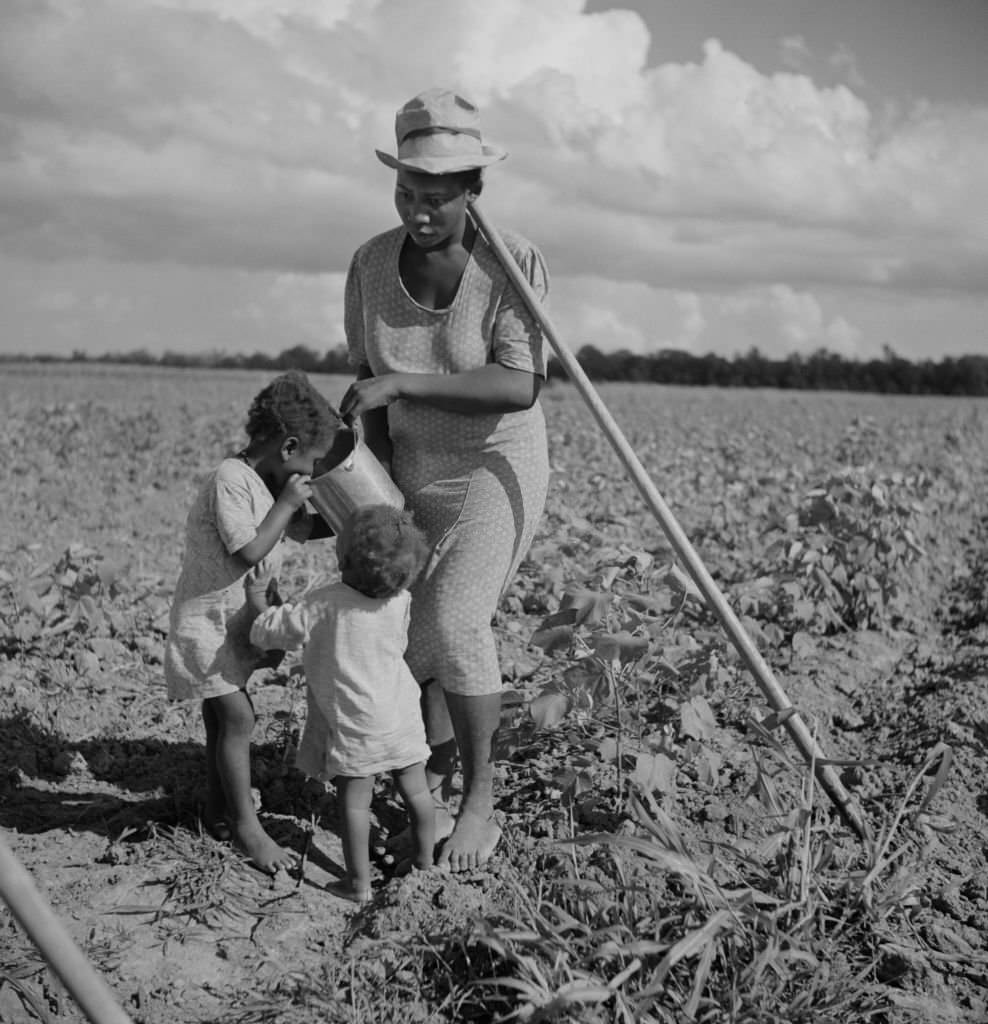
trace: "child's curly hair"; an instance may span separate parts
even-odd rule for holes
[[[251,439],[264,441],[277,436],[296,436],[304,450],[329,443],[335,433],[343,424],[338,414],[314,386],[303,371],[291,370],[277,377],[255,396],[249,410],[245,430]]]
[[[429,555],[429,548],[424,535],[414,524],[411,513],[382,504],[364,507],[354,512],[344,524],[338,541],[340,566],[344,582],[370,598],[388,598],[409,587],[421,571]]]

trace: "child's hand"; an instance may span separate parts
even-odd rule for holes
[[[284,603],[279,592],[277,577],[258,576],[253,573],[249,573],[244,582],[246,601],[250,614],[251,621],[261,614],[269,607],[279,606]]]
[[[277,501],[284,503],[292,508],[300,508],[312,494],[312,490],[309,484],[311,478],[307,475],[293,473],[284,486]]]
[[[266,610],[268,606],[266,591],[267,586],[266,582],[262,584],[247,582],[245,585],[246,604],[249,611],[249,617],[251,622]]]

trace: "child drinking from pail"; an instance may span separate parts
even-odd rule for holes
[[[184,558],[171,609],[164,663],[167,692],[171,699],[200,699],[206,736],[206,800],[202,823],[218,838],[229,838],[261,870],[272,873],[295,862],[295,855],[277,844],[262,828],[253,803],[250,773],[250,740],[255,721],[252,703],[245,689],[249,675],[262,664],[265,653],[249,645],[249,630],[255,613],[267,606],[265,591],[276,586],[283,535],[302,540],[331,533],[320,518],[304,511],[314,462],[331,443],[340,423],[336,414],[303,373],[294,370],[276,378],[253,398],[246,421],[247,445],[237,455],[224,459],[200,486],[187,518]]]
[[[358,508],[344,523],[336,542],[342,581],[311,590],[297,602],[269,608],[252,624],[251,641],[260,648],[289,650],[302,648],[307,687],[308,714],[297,756],[297,766],[309,776],[325,781],[335,780],[342,821],[346,878],[328,887],[335,895],[362,904],[370,899],[369,812],[376,774],[390,771],[409,813],[415,842],[413,866],[427,870],[433,863],[435,835],[434,810],[424,767],[429,754],[420,708],[420,689],[404,660],[411,599],[408,589],[423,567],[429,552],[423,534],[413,525],[411,514],[383,504]]]

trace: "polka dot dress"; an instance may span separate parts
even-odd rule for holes
[[[491,623],[500,596],[528,549],[544,505],[549,475],[544,418],[538,402],[528,410],[499,414],[461,414],[401,400],[388,407],[389,427],[394,448],[392,473],[417,521],[433,546],[432,558],[414,588],[407,660],[419,682],[435,677],[447,691],[470,696],[497,692],[502,684]],[[437,311],[418,305],[405,290],[398,273],[398,257],[407,232],[401,227],[373,238],[356,252],[349,271],[346,292],[346,332],[352,363],[367,366],[376,375],[392,372],[457,373],[492,363],[545,375],[541,331],[483,238],[478,235],[451,306]],[[521,237],[506,232],[503,239],[537,294],[546,295],[547,271],[539,251]]]

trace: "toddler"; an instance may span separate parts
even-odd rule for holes
[[[360,903],[370,900],[369,812],[376,774],[390,770],[409,814],[415,843],[414,866],[427,870],[433,864],[435,829],[433,801],[426,781],[425,764],[429,754],[420,707],[420,689],[404,660],[411,599],[408,589],[429,556],[426,541],[409,514],[381,504],[359,509],[348,518],[336,541],[342,581],[312,590],[297,602],[269,608],[252,624],[251,641],[258,647],[273,649],[302,649],[307,685],[308,714],[297,757],[297,766],[308,775],[326,781],[335,779],[342,823],[346,878],[328,887],[335,895]]]
[[[184,558],[171,609],[164,664],[167,689],[170,699],[200,699],[206,736],[206,802],[202,823],[217,838],[229,838],[261,870],[272,874],[293,864],[296,855],[277,844],[262,828],[254,806],[250,782],[250,740],[255,721],[253,707],[245,688],[249,675],[261,665],[264,654],[249,644],[250,625],[257,611],[267,607],[266,590],[275,595],[283,534],[300,541],[330,534],[320,518],[304,511],[314,462],[329,446],[340,424],[336,414],[303,373],[294,371],[278,376],[253,399],[246,420],[247,446],[235,456],[224,459],[201,485],[187,518]]]

